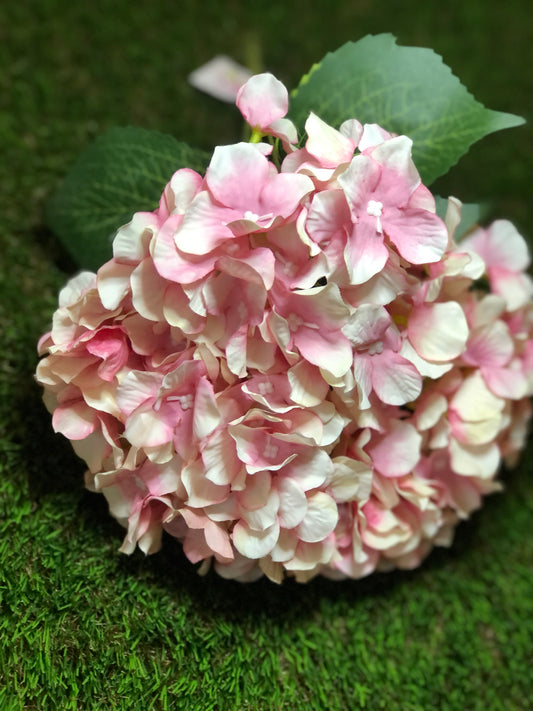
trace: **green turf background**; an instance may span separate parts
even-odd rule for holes
[[[221,580],[212,575],[200,579],[170,539],[156,556],[118,554],[122,531],[109,517],[102,497],[83,491],[83,468],[62,438],[54,435],[32,376],[36,363],[35,342],[50,321],[59,289],[75,268],[44,223],[43,205],[81,150],[110,126],[129,124],[162,130],[204,148],[238,139],[242,127],[236,111],[196,92],[186,84],[186,74],[221,51],[244,62],[258,41],[264,65],[291,86],[327,51],[370,32],[393,31],[400,43],[434,47],[479,99],[494,109],[526,115],[530,125],[484,139],[437,186],[441,194],[453,193],[465,201],[492,200],[494,216],[510,216],[531,239],[533,22],[526,0],[482,0],[352,0],[339,2],[183,0],[150,3],[139,0],[3,0],[0,9],[0,710],[15,709],[401,709],[533,709],[533,485],[530,447],[520,468],[504,475],[506,494],[490,498],[481,512],[460,527],[453,548],[436,551],[419,571],[376,576],[360,582],[333,583],[317,579],[306,586],[260,582],[248,586]]]

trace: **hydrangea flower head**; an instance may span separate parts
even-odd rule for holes
[[[317,575],[358,578],[377,570],[416,567],[434,545],[449,545],[455,524],[480,506],[483,496],[500,488],[495,478],[501,461],[513,462],[524,441],[533,390],[532,290],[526,244],[513,226],[502,220],[456,244],[453,235],[460,217],[460,202],[451,198],[446,223],[437,216],[433,196],[422,183],[411,156],[412,140],[351,118],[337,130],[312,113],[306,123],[307,138],[300,148],[295,127],[287,117],[289,93],[271,74],[251,77],[238,91],[237,104],[252,130],[252,142],[216,148],[204,176],[185,168],[173,175],[155,212],[139,212],[114,236],[113,257],[96,272],[77,275],[62,291],[51,331],[40,340],[41,359],[37,372],[56,431],[64,433],[87,464],[86,486],[105,495],[112,514],[128,529],[121,550],[157,551],[164,531],[179,540],[187,557],[204,572],[212,566],[223,577],[249,581],[264,575],[279,583],[286,574],[304,582]]]

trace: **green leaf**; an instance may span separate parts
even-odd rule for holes
[[[188,167],[203,173],[209,161],[209,154],[192,148],[168,135],[157,132],[130,127],[112,129],[97,140],[82,154],[65,179],[63,184],[47,205],[47,218],[49,226],[56,233],[80,268],[95,270],[112,256],[112,239],[118,227],[130,221],[135,212],[155,209],[164,188],[174,172],[180,168]]]
[[[355,43],[349,42],[334,52],[330,53],[303,78],[292,96],[290,116],[299,129],[303,129],[308,113],[312,111],[325,121],[336,127],[349,118],[356,118],[362,123],[377,123],[390,132],[407,135],[414,140],[413,158],[425,184],[429,185],[439,176],[447,172],[469,148],[476,141],[492,132],[525,123],[520,117],[487,109],[472,96],[433,50],[428,49],[397,46],[395,39],[390,33],[366,37]]]

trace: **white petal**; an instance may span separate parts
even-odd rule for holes
[[[420,400],[416,406],[415,417],[417,427],[420,431],[424,431],[434,427],[442,416],[447,411],[448,403],[444,395],[434,392]]]
[[[291,391],[290,398],[296,403],[305,407],[311,407],[320,403],[325,399],[328,391],[328,384],[321,378],[320,373],[317,367],[305,361],[301,361],[290,369],[287,374],[291,387]]]
[[[216,403],[212,385],[202,377],[198,383],[194,403],[194,410],[193,427],[195,435],[200,439],[206,437],[213,432],[218,425],[221,418]]]
[[[286,570],[307,571],[314,571],[321,565],[327,565],[330,561],[335,551],[334,542],[329,538],[328,540],[317,542],[299,542],[294,555],[292,559],[285,564]],[[308,580],[313,576],[298,576],[297,580],[304,582]]]
[[[299,486],[305,491],[321,486],[331,474],[333,470],[333,465],[328,454],[322,449],[315,448],[308,454],[299,456],[284,467],[283,474],[294,479],[298,482]]]
[[[408,320],[408,337],[417,352],[422,358],[438,362],[449,361],[457,357],[464,351],[469,333],[468,325],[462,307],[456,302],[451,301],[443,303],[424,304],[414,308]]]
[[[242,517],[251,529],[259,531],[263,531],[271,527],[277,519],[280,502],[280,497],[278,493],[275,489],[271,489],[265,501],[263,506],[252,511],[246,510],[242,510]]]
[[[303,541],[312,543],[321,541],[329,535],[334,529],[338,520],[338,511],[337,506],[333,498],[327,494],[319,491],[312,495],[308,499],[308,509],[304,519],[298,526],[297,531],[299,538]]]
[[[485,479],[491,479],[497,471],[501,460],[499,449],[495,443],[489,443],[484,445],[474,446],[463,445],[454,438],[451,438],[449,447],[450,451],[452,468],[456,473],[467,476],[475,476]]]
[[[278,562],[285,562],[289,560],[293,557],[298,541],[297,535],[292,531],[282,528],[280,531],[279,538],[271,552],[272,560]]]
[[[187,505],[193,508],[200,508],[223,501],[229,495],[229,486],[220,486],[215,484],[206,478],[202,461],[195,461],[183,468],[181,475],[183,484],[184,485],[188,495]]]
[[[492,419],[500,414],[504,406],[504,401],[492,394],[486,385],[480,372],[476,371],[466,378],[463,383],[454,395],[450,403],[450,408],[456,412],[463,421],[479,421]]]
[[[132,266],[109,261],[98,270],[97,279],[97,288],[103,307],[109,310],[113,310],[117,308],[121,301],[128,292],[130,287],[130,275],[132,271]]]
[[[250,511],[263,507],[268,499],[271,488],[271,475],[269,471],[264,470],[246,478],[246,484],[244,489],[236,494],[238,500],[242,507]]]
[[[311,111],[305,125],[305,129],[308,137],[305,147],[308,152],[319,161],[322,166],[334,168],[341,163],[349,162],[353,156],[354,150],[354,142],[350,139],[326,123]]]
[[[308,506],[306,496],[304,492],[295,480],[287,477],[282,477],[279,482],[278,487],[280,498],[280,507],[279,509],[280,523],[284,528],[291,529],[298,525],[303,519],[306,514]]]
[[[244,556],[250,559],[258,559],[268,554],[277,542],[280,530],[279,525],[277,521],[270,527],[263,531],[256,531],[251,529],[246,522],[240,520],[235,526],[232,534],[233,542],[237,550]]]
[[[372,470],[366,463],[344,456],[340,456],[333,459],[334,470],[331,482],[328,489],[337,503],[351,501],[365,501],[370,495],[372,483]]]
[[[217,55],[208,62],[195,70],[188,76],[188,80],[191,85],[197,89],[206,93],[222,101],[230,103],[234,103],[240,88],[250,77],[251,73],[248,69],[234,61],[233,59],[225,55]]]
[[[420,356],[407,339],[406,338],[403,342],[400,354],[414,365],[420,374],[421,376],[435,379],[439,378],[452,369],[453,365],[452,363],[432,363],[420,357]]]

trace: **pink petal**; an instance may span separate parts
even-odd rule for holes
[[[251,77],[239,90],[236,100],[236,104],[247,123],[252,127],[267,128],[272,122],[285,116],[288,110],[289,101],[288,92],[285,86],[270,73],[262,73]]]
[[[506,365],[511,358],[514,352],[514,345],[507,326],[503,321],[496,321],[496,322],[475,330],[467,341],[467,348],[462,357],[467,363],[487,367],[497,367]]]
[[[481,256],[489,268],[495,267],[513,272],[522,272],[529,266],[530,260],[527,245],[512,223],[506,220],[497,220],[486,230],[481,228],[460,242],[462,247],[473,251]]]
[[[61,309],[75,304],[96,286],[96,276],[93,272],[83,271],[70,279],[64,287],[59,291],[58,304]]]
[[[375,147],[380,144],[394,137],[391,133],[382,128],[377,124],[364,124],[361,138],[359,144],[359,150],[362,152]]]
[[[286,118],[281,118],[271,122],[266,132],[281,139],[287,149],[298,143],[298,133],[296,128],[292,121]]]
[[[518,368],[514,368],[510,365],[506,367],[496,368],[481,368],[482,374],[490,390],[496,395],[501,398],[517,400],[527,395],[527,379],[523,373]]]
[[[134,214],[130,223],[126,224],[117,231],[113,241],[113,252],[115,259],[122,263],[134,265],[138,263],[148,255],[150,242],[152,238],[157,232],[159,225],[159,219],[154,213],[148,212],[140,212]]]
[[[364,155],[359,155],[352,159],[349,167],[338,177],[338,182],[345,194],[350,206],[357,211],[367,205],[370,195],[376,188],[379,182],[381,174],[381,169],[377,162],[368,156]]]
[[[168,213],[163,219],[167,218],[169,214],[176,214],[183,215],[187,210],[195,195],[200,191],[203,181],[202,176],[190,169],[187,168],[178,170],[174,173],[163,194],[161,199],[165,201],[165,208]],[[161,206],[160,204],[159,216],[161,219]]]
[[[281,173],[271,177],[264,187],[261,196],[260,206],[263,214],[267,214],[271,213],[286,218],[291,216],[305,196],[312,192],[314,188],[314,184],[308,176],[300,174],[293,174]]]
[[[87,343],[87,351],[92,354],[102,359],[102,363],[98,368],[98,374],[102,379],[110,382],[126,362],[129,356],[129,349],[125,341],[125,337],[121,329],[112,327],[108,328],[105,327],[98,330],[94,335]]]
[[[476,370],[466,377],[461,385],[454,394],[450,401],[450,409],[456,412],[462,421],[476,422],[496,418],[499,420],[501,413],[505,405],[504,401],[493,394],[488,388],[479,370]]]
[[[293,556],[298,542],[298,537],[294,531],[281,528],[278,540],[275,545],[270,554],[273,561],[280,562],[284,562],[289,561]]]
[[[343,326],[342,331],[350,341],[356,349],[374,342],[380,340],[391,323],[391,318],[386,309],[381,306],[370,303],[363,303],[357,307],[351,315],[347,324]]]
[[[411,158],[412,140],[405,136],[398,136],[382,142],[370,151],[372,158],[380,164],[385,169],[387,183],[393,183],[392,192],[388,184],[389,201],[398,205],[405,204],[405,198],[406,194],[410,195],[420,184],[420,177]]]
[[[339,129],[340,133],[351,140],[356,148],[362,136],[363,131],[363,127],[360,122],[355,119],[348,119],[342,123]]]
[[[267,290],[271,289],[274,279],[275,256],[269,248],[258,247],[247,254],[239,257],[224,256],[219,259],[217,266],[227,274],[238,279],[251,282],[263,286]]]
[[[369,448],[369,452],[375,467],[383,475],[389,477],[396,477],[409,474],[419,461],[422,438],[413,425],[399,420],[391,420],[386,434],[377,438],[377,443]]]
[[[240,143],[232,145],[216,147],[206,174],[206,180],[209,190],[217,202],[224,206],[239,211],[243,216],[246,211],[257,212],[259,197],[269,177],[270,171],[269,161],[251,144]]]
[[[187,254],[198,255],[206,255],[222,242],[229,239],[234,239],[234,234],[227,225],[238,216],[233,209],[214,205],[208,193],[204,191],[199,193],[193,201],[175,235],[175,243],[179,250]],[[157,262],[161,265],[161,258]]]
[[[388,259],[389,253],[383,242],[383,236],[377,233],[375,224],[364,218],[354,225],[352,234],[347,243],[345,251],[345,261],[350,277],[350,283],[354,285],[362,284],[383,270]]]
[[[335,548],[332,536],[318,542],[309,542],[299,541],[292,559],[285,564],[285,569],[296,571],[295,579],[299,582],[306,582],[316,575],[322,565],[328,565],[335,553]]]
[[[422,432],[434,427],[446,412],[448,408],[448,402],[445,396],[437,392],[426,392],[423,395],[417,402],[415,413],[416,427]]]
[[[345,225],[351,225],[351,213],[344,192],[340,190],[328,190],[326,191],[318,192],[314,195],[310,206],[306,223],[306,229],[313,241],[326,247],[332,236],[336,233]]]
[[[356,354],[353,363],[354,367],[353,372],[357,389],[359,396],[359,406],[361,410],[368,410],[371,405],[369,398],[369,396],[372,391],[372,370],[371,357],[366,354]]]
[[[427,210],[408,208],[400,210],[393,208],[385,208],[383,214],[383,226],[386,233],[389,238],[397,248],[402,257],[414,264],[422,264],[436,262],[440,260],[448,243],[448,234],[445,224],[437,215]]]
[[[80,440],[85,438],[95,430],[98,422],[96,412],[87,406],[85,402],[77,402],[67,406],[61,406],[56,408],[53,414],[52,423],[55,432],[60,432],[66,437],[72,440]]]
[[[493,291],[501,296],[505,299],[508,311],[513,311],[527,304],[533,296],[533,282],[530,276],[524,273],[509,272],[500,268],[494,267],[489,270],[489,277]]]
[[[216,555],[224,558],[232,560],[234,556],[228,532],[221,526],[207,518],[204,530],[205,539],[207,544]]]
[[[203,278],[213,270],[217,256],[212,254],[206,256],[193,254],[182,254],[176,247],[175,236],[183,221],[182,215],[172,215],[164,224],[158,233],[153,251],[153,259],[155,267],[159,274],[166,279],[179,284],[189,284]],[[205,196],[196,208],[204,206],[208,210],[209,204]],[[187,243],[186,232],[181,234],[181,241]],[[229,236],[230,233],[228,229],[222,236]],[[207,241],[206,250],[210,248]]]
[[[165,444],[171,440],[174,432],[174,427],[175,423],[162,419],[159,413],[151,409],[143,411],[136,411],[128,418],[124,435],[134,447],[156,447]]]
[[[382,402],[392,405],[403,405],[416,399],[421,392],[422,380],[421,376],[414,365],[397,353],[390,351],[380,356],[375,356],[372,360],[372,384],[375,392]]]
[[[229,431],[236,444],[239,458],[246,466],[247,471],[251,474],[266,469],[272,471],[281,469],[287,463],[296,456],[292,443],[283,441],[260,428],[246,426],[241,424],[229,426]]]
[[[310,362],[327,371],[336,377],[341,377],[351,368],[353,360],[353,354],[351,345],[347,338],[340,332],[321,332],[312,328],[301,327],[294,336],[294,342],[303,357]]]

